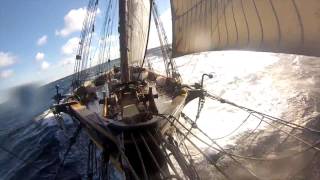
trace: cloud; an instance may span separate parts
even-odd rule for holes
[[[56,30],[56,35],[60,36],[65,37],[69,35],[74,32],[80,31],[82,28],[83,23],[86,13],[86,9],[84,8],[80,8],[78,9],[73,9],[71,10],[65,15],[64,20],[64,27],[60,30]]]
[[[9,66],[15,63],[16,61],[16,57],[10,53],[6,52],[0,52],[0,68],[3,67]]]
[[[75,60],[75,58],[73,57],[67,57],[63,58],[63,59],[59,61],[58,65],[61,66],[71,65],[74,64]]]
[[[71,55],[76,53],[80,40],[80,38],[76,37],[74,37],[70,39],[62,46],[61,50],[63,54],[67,55]]]
[[[47,61],[43,61],[41,64],[41,70],[47,70],[50,66],[50,65]]]
[[[47,35],[44,35],[37,40],[37,45],[40,46],[41,46],[47,43],[47,38],[48,40]]]
[[[0,72],[0,79],[5,79],[10,77],[14,75],[14,71],[10,69],[6,70],[4,70]]]
[[[36,61],[40,61],[44,59],[45,55],[44,53],[38,52],[35,57]]]

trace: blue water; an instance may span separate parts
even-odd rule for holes
[[[58,126],[54,125],[50,126],[44,125],[40,122],[36,122],[33,118],[50,108],[54,101],[50,98],[55,94],[55,85],[58,84],[64,88],[68,88],[70,80],[70,77],[65,78],[41,87],[34,84],[25,85],[17,88],[11,94],[10,101],[0,105],[0,143],[1,147],[12,152],[12,155],[2,149],[0,155],[0,175],[1,179],[46,179],[52,175],[48,175],[49,171],[52,173],[59,163],[59,154],[63,149],[57,137]],[[27,161],[27,164],[22,161]]]
[[[55,86],[59,84],[62,94],[69,92],[72,79],[72,76],[69,76],[43,86],[39,86],[35,84],[29,84],[17,87],[10,92],[9,101],[0,104],[0,180],[16,180],[50,179],[54,179],[57,169],[61,162],[68,145],[69,140],[76,128],[71,121],[70,117],[64,115],[67,130],[65,133],[58,125],[54,117],[41,118],[39,115],[46,115],[48,111],[55,101],[52,99],[56,92]],[[86,153],[84,150],[87,142],[83,134],[80,134],[80,140],[72,148],[63,166],[58,173],[57,179],[80,179],[85,176],[86,171],[85,167]],[[118,61],[112,63],[112,67],[114,63],[118,63]]]
[[[278,117],[283,114],[308,119],[312,118],[319,113],[319,83],[320,76],[319,72],[320,66],[319,59],[296,56],[285,56],[258,54],[244,52],[219,54],[215,53],[204,53],[176,60],[185,83],[191,84],[200,79],[203,73],[214,72],[215,78],[206,80],[206,87],[208,91],[241,104]],[[41,179],[54,179],[56,171],[61,162],[68,145],[68,141],[76,128],[68,116],[64,115],[67,133],[60,129],[54,118],[49,116],[42,120],[39,116],[45,114],[54,102],[52,98],[55,94],[55,87],[58,83],[64,92],[68,92],[71,82],[71,77],[67,77],[40,87],[34,84],[25,85],[17,88],[11,92],[10,101],[0,105],[0,180]],[[243,117],[218,103],[207,101],[197,124],[213,137],[220,137],[231,131],[241,123]],[[57,179],[86,179],[87,146],[88,142],[85,134],[81,133],[77,142],[70,151]],[[195,117],[197,101],[185,107],[186,114],[191,117]],[[164,65],[159,56],[160,49],[158,53],[152,52],[155,57],[152,65],[157,70]],[[255,128],[258,122],[252,121],[243,128],[243,133],[246,129]],[[211,115],[215,113],[215,126],[212,125]],[[219,143],[223,144],[230,142],[220,140]],[[241,62],[233,60],[242,57]],[[8,150],[13,153],[5,152]]]

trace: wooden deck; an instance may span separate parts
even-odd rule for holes
[[[123,127],[125,130],[125,126],[129,126],[127,124],[109,119],[103,118],[103,106],[98,104],[97,102],[94,102],[95,105],[91,106],[85,106],[78,103],[71,105],[70,108],[71,112],[82,125],[92,141],[100,148],[103,149],[106,140],[111,142],[116,145],[117,143],[117,139],[115,135],[111,131],[109,128],[111,126]],[[155,101],[158,108],[159,114],[172,115],[178,118],[184,106],[185,101],[186,97],[186,94],[177,96],[173,99],[165,94],[161,93]],[[161,122],[159,127],[165,128],[160,131],[164,132],[167,127],[168,121],[158,116],[154,116],[153,119],[143,123],[138,123],[130,126],[135,127],[141,126],[142,127],[157,121]],[[101,112],[96,110],[99,109],[101,110]],[[101,106],[98,108],[95,106]]]

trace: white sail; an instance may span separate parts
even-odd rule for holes
[[[141,66],[145,55],[147,46],[149,30],[150,21],[151,13],[151,0],[120,0],[119,3],[119,22],[120,44],[121,70],[122,81],[127,82],[131,80],[130,74],[130,66]]]
[[[247,50],[271,52],[276,52],[314,56],[320,56],[320,0],[171,0],[172,9],[173,31],[173,55],[174,57],[197,52],[212,50]]]
[[[147,45],[148,33],[149,29],[150,9],[150,0],[129,0],[127,6],[128,4],[127,25],[128,47],[128,65],[131,66],[140,66],[142,63]]]

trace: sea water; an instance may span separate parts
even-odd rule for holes
[[[176,59],[177,66],[185,84],[192,84],[200,81],[202,73],[210,73],[214,75],[214,79],[205,79],[204,87],[208,92],[225,98],[242,105],[279,117],[286,113],[292,98],[311,95],[314,99],[318,94],[312,94],[308,90],[313,91],[319,82],[319,72],[320,64],[313,58],[291,55],[284,55],[264,53],[240,52],[206,52],[187,56]],[[40,87],[36,85],[27,85],[16,88],[11,94],[10,101],[0,104],[0,146],[0,179],[53,179],[68,145],[69,139],[76,129],[69,116],[63,115],[68,132],[62,131],[49,109],[54,102],[52,98],[55,94],[55,87],[58,83],[64,93],[69,92],[72,77],[70,76]],[[242,122],[246,115],[236,109],[212,100],[207,99],[197,124],[212,137],[220,137],[230,132]],[[79,179],[86,176],[85,164],[87,152],[85,151],[87,140],[84,134],[81,134],[79,140],[71,150],[63,166],[59,172],[59,179]],[[255,127],[259,121],[252,119],[230,137],[217,141],[224,146],[234,143],[234,139],[237,135]],[[150,63],[154,69],[160,72],[164,72],[162,59],[157,55],[149,54]],[[196,115],[197,101],[195,100],[186,106],[184,112],[193,119]],[[318,108],[314,107],[314,113],[318,112]],[[304,87],[298,88],[301,84]]]

